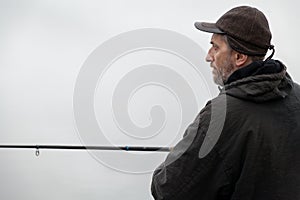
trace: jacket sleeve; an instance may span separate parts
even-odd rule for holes
[[[224,172],[222,160],[217,152],[213,147],[205,157],[198,156],[202,145],[205,140],[207,131],[209,128],[220,132],[220,129],[212,127],[218,124],[218,117],[212,120],[211,113],[211,103],[209,102],[201,111],[194,121],[186,130],[183,138],[168,155],[166,159],[153,173],[151,189],[153,197],[158,200],[207,199],[212,200],[222,195],[226,195],[226,186],[228,183],[226,176]]]

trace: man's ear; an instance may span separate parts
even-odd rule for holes
[[[250,64],[250,63],[249,59],[250,60],[249,56],[238,52],[235,52],[235,63],[238,68],[242,67],[246,65]]]

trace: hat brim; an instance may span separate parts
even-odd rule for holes
[[[225,32],[224,32],[217,27],[215,23],[199,22],[195,22],[194,25],[197,29],[205,32],[214,33],[221,34],[225,34]]]

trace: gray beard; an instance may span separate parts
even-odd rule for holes
[[[224,86],[224,85],[227,81],[230,75],[235,71],[234,69],[234,65],[231,63],[229,63],[227,67],[221,69],[224,69],[221,71],[215,70],[215,74],[216,73],[213,77],[214,81],[217,85]]]

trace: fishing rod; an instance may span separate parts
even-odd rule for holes
[[[151,152],[155,151],[160,152],[170,152],[172,148],[173,147],[153,147],[133,146],[89,146],[71,145],[0,145],[0,149],[35,149],[36,151],[36,156],[39,156],[40,153],[40,149],[44,149],[55,150],[53,149],[62,150],[114,150],[133,151],[146,151]]]

